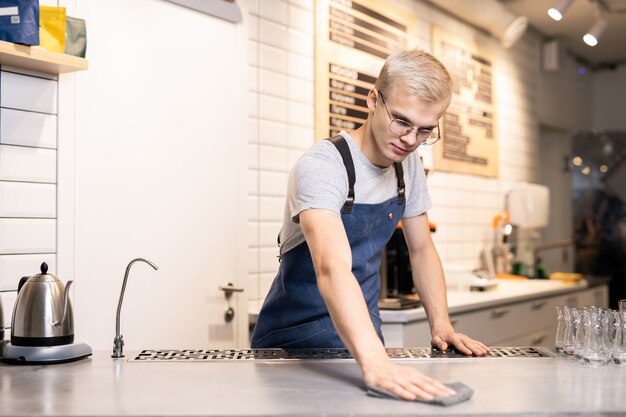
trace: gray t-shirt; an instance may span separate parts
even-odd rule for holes
[[[316,143],[298,159],[289,176],[287,200],[285,206],[283,225],[280,236],[282,254],[301,244],[305,239],[299,223],[299,214],[306,209],[324,209],[340,213],[348,194],[348,179],[346,169],[340,154],[334,145],[329,140],[323,140]],[[341,135],[345,138],[349,146],[355,167],[356,182],[354,187],[355,195],[354,204],[376,204],[381,203],[397,195],[397,180],[394,167],[381,168],[373,165],[362,152],[348,133],[342,130]],[[424,170],[417,152],[413,152],[403,162],[406,199],[406,204],[403,217],[415,217],[427,211],[432,205],[428,192]]]

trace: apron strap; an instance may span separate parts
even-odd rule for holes
[[[405,185],[403,177],[403,169],[401,163],[394,163],[394,166],[396,174],[397,179],[398,197],[398,205],[403,205],[405,202]]]
[[[354,164],[349,147],[344,137],[339,134],[328,139],[338,150],[343,160],[347,173],[349,185],[348,195],[343,207],[342,211],[347,214],[351,213],[355,198],[354,185],[356,180]]]
[[[343,160],[347,172],[349,184],[348,196],[342,210],[347,214],[351,213],[355,195],[354,190],[354,185],[356,180],[354,164],[353,161],[348,144],[344,137],[339,134],[328,139],[332,142],[339,152]],[[405,187],[403,169],[401,163],[394,163],[394,167],[397,179],[398,205],[403,205],[405,202]]]

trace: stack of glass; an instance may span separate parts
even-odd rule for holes
[[[557,306],[557,313],[558,324],[555,345],[555,349],[558,354],[569,357],[591,366],[600,366],[612,363],[622,366],[626,366],[626,300],[619,300],[619,311],[593,306],[587,306],[580,308],[572,306]]]

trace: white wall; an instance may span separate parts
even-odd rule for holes
[[[581,67],[574,58],[563,52],[561,56],[560,70],[553,72],[541,71],[538,78],[537,90],[538,98],[536,104],[537,115],[539,123],[556,128],[567,130],[588,128],[592,125],[593,115],[593,90],[592,83],[593,73],[587,69],[584,73],[579,71]]]
[[[615,69],[600,70],[593,72],[593,95],[591,101],[593,108],[592,114],[593,118],[592,128],[612,130],[626,130],[626,64],[623,64]]]

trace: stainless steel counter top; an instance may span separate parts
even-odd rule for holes
[[[470,401],[450,407],[444,407],[374,398],[366,395],[358,367],[352,359],[327,360],[168,362],[146,362],[130,361],[138,352],[126,352],[127,358],[114,360],[108,352],[95,352],[93,357],[70,363],[44,366],[18,366],[0,365],[0,416],[24,416],[47,415],[86,416],[240,416],[263,415],[300,416],[388,416],[440,415],[475,416],[482,415],[566,416],[579,415],[626,415],[626,369],[615,366],[592,368],[561,358],[502,358],[426,359],[402,362],[445,382],[461,381],[473,388],[475,393]]]

